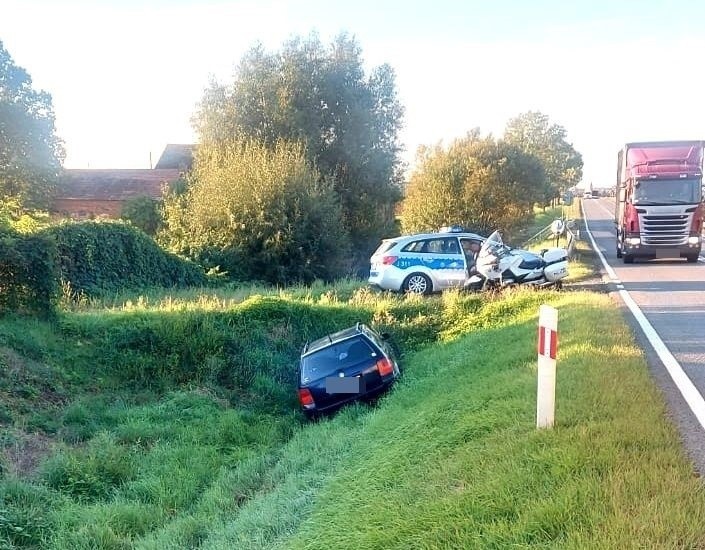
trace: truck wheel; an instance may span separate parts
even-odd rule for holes
[[[422,273],[413,273],[406,278],[402,286],[403,290],[409,293],[422,294],[429,294],[432,290],[432,285],[430,279]]]
[[[623,263],[626,264],[630,264],[634,263],[634,256],[629,254],[623,254]]]
[[[699,255],[697,254],[693,255],[689,255],[686,257],[688,263],[695,263],[698,261]]]

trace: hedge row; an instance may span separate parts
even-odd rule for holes
[[[206,284],[206,278],[202,268],[196,264],[185,260],[160,248],[151,237],[123,222],[86,221],[78,223],[65,223],[48,228],[44,232],[56,242],[58,267],[61,280],[71,283],[71,290],[91,295],[128,288],[165,287],[180,287]]]
[[[24,235],[5,229],[0,234],[0,312],[9,311],[30,312],[48,315],[52,310],[58,287],[55,268],[56,250],[55,243],[50,239],[41,235]]]
[[[31,235],[22,235],[10,230],[0,232],[0,311],[35,312],[45,314],[52,312],[61,284],[69,286],[74,293],[93,295],[130,288],[163,287],[180,287],[206,284],[206,278],[201,267],[163,250],[147,235],[123,223],[86,221],[53,226]]]

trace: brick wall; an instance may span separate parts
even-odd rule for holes
[[[119,219],[124,201],[116,200],[69,199],[63,198],[59,198],[54,201],[52,208],[52,212],[62,217],[68,217],[76,219],[83,219],[101,216],[105,216]]]

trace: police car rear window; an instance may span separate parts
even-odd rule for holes
[[[373,255],[383,254],[397,244],[395,241],[387,240],[381,243],[375,251]]]

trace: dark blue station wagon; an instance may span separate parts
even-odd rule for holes
[[[320,413],[336,409],[343,404],[368,396],[376,395],[387,388],[398,378],[400,371],[394,352],[386,334],[381,335],[361,322],[356,326],[331,334],[307,344],[302,351],[299,367],[299,382],[298,395],[304,413],[309,417],[313,417]]]

